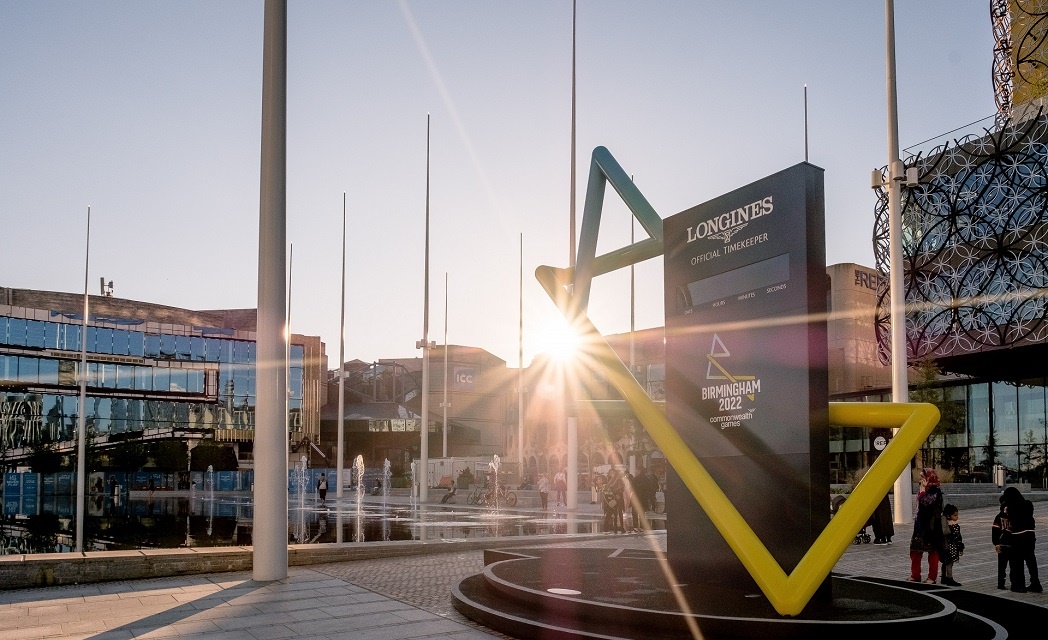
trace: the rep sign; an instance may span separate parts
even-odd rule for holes
[[[828,521],[827,354],[825,319],[827,288],[824,240],[823,171],[809,164],[800,164],[664,220],[667,386],[667,414],[671,423],[787,573],[792,570]],[[675,473],[671,474],[667,495],[675,526],[668,527],[668,555],[678,579],[687,582],[716,582],[742,588],[753,581]]]

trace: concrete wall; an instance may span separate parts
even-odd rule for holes
[[[0,556],[0,589],[15,589],[128,580],[197,574],[252,570],[252,547],[209,547],[153,550],[101,551],[70,553],[9,555]],[[301,566],[324,563],[477,550],[539,544],[565,540],[563,535],[498,538],[488,538],[450,543],[444,540],[289,545],[288,566]],[[605,537],[603,533],[574,535],[573,540]]]

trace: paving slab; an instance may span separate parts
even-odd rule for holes
[[[423,555],[400,555],[349,561],[290,567],[286,580],[256,583],[247,571],[5,591],[0,591],[0,640],[70,639],[121,640],[128,638],[162,638],[224,640],[279,640],[304,637],[323,639],[386,640],[406,639],[483,640],[506,637],[469,621],[452,608],[450,593],[456,583],[483,570],[483,549],[460,550],[448,543],[446,552],[433,554],[431,542]],[[967,547],[953,574],[964,589],[1048,608],[1048,595],[996,590],[996,555],[990,542],[990,527],[996,508],[963,509],[960,522]],[[904,581],[909,572],[908,526],[897,525],[896,543],[884,546],[868,544],[852,545],[834,568],[836,573]],[[609,536],[545,538],[538,545],[666,550],[665,532]],[[1048,569],[1048,515],[1037,520],[1041,543],[1038,556],[1042,577]],[[529,538],[517,538],[518,547],[529,547]]]

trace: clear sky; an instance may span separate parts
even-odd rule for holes
[[[571,0],[292,1],[288,11],[288,241],[293,244],[292,331],[323,337],[332,367],[337,367],[343,194],[347,200],[346,358],[411,357],[422,334],[427,112],[432,116],[430,340],[444,342],[445,272],[448,278],[448,343],[479,346],[517,366],[520,237],[523,233],[525,365],[539,349],[557,313],[532,276],[537,265],[567,266],[570,161]],[[261,1],[0,1],[0,286],[82,292],[86,207],[92,205],[90,288],[97,294],[99,277],[113,280],[117,297],[195,309],[255,307],[257,278],[263,5]],[[825,170],[828,261],[873,265],[871,170],[887,161],[884,2],[878,0],[757,2],[579,0],[577,32],[577,211],[580,224],[591,149],[606,145],[663,218],[804,160],[804,84],[808,85],[809,159]],[[898,0],[896,6],[900,140],[903,148],[993,114],[989,0]],[[629,331],[628,271],[600,278],[594,285],[590,316],[605,333]],[[662,326],[661,260],[637,267],[637,328]],[[609,188],[598,252],[618,248],[630,240],[629,214]]]

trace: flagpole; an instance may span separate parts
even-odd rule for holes
[[[518,339],[518,445],[518,463],[521,477],[524,473],[524,378],[523,355],[523,246],[522,233],[520,233],[520,257],[519,280],[519,316]]]
[[[345,345],[345,266],[346,244],[346,192],[343,196],[342,256],[341,289],[340,320],[339,371],[338,418],[336,476],[337,487],[336,498],[343,498],[344,439],[345,359],[344,349]]]
[[[428,445],[429,399],[429,367],[430,345],[428,337],[429,321],[429,249],[430,227],[430,114],[427,114],[426,165],[425,239],[424,297],[423,332],[422,340],[417,343],[416,347],[422,349],[423,353],[422,389],[421,410],[420,467],[418,471],[419,485],[419,498],[420,504],[424,504],[428,498]]]
[[[577,437],[578,433],[576,412],[574,400],[574,380],[568,378],[565,390],[566,429],[567,485],[566,508],[571,511],[577,509],[578,465]],[[570,266],[573,270],[576,263],[575,218],[576,174],[576,27],[576,0],[573,0],[572,35],[571,144],[570,195]]]
[[[286,433],[284,438],[285,442],[285,459],[290,453],[290,443],[291,425],[290,402],[291,393],[290,378],[290,353],[291,331],[292,278],[293,270],[293,243],[289,243],[289,252],[287,282],[287,296],[284,338],[285,356],[285,383],[287,391],[285,395],[285,425]],[[311,452],[307,452],[307,454],[311,457]]]
[[[86,496],[85,494],[86,480],[86,388],[88,376],[86,354],[86,342],[89,312],[88,275],[90,247],[90,219],[91,209],[90,204],[87,209],[87,226],[85,256],[83,314],[80,341],[80,365],[77,438],[77,476],[76,493],[77,497],[76,520],[75,551],[79,553],[84,551],[84,529]]]
[[[444,326],[444,361],[443,384],[443,400],[441,404],[443,411],[443,438],[442,457],[448,458],[448,410],[449,406],[448,397],[448,361],[449,353],[447,335],[448,309],[448,275],[446,271],[445,276],[445,303]]]

